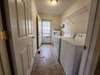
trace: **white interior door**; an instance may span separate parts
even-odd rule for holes
[[[42,21],[42,43],[51,43],[51,22],[49,21],[44,21],[46,20]]]
[[[11,45],[14,64],[16,75],[30,75],[30,72],[32,68],[34,56],[34,52],[33,45],[34,40],[33,31],[32,16],[31,6],[32,2],[31,1],[33,0],[6,0],[4,1],[9,1],[4,3],[6,3],[5,7],[6,9],[7,23],[9,24],[8,28],[11,36],[10,41]],[[7,2],[8,4],[8,5],[7,7]]]

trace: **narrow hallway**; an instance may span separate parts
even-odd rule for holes
[[[54,57],[53,51],[54,49],[52,45],[44,45],[39,49],[40,53],[37,53],[36,58],[35,56],[35,61],[32,72],[32,75],[65,75],[63,70],[61,66],[56,60],[55,55]]]

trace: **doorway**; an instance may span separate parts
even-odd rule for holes
[[[51,43],[51,21],[47,20],[42,20],[42,44],[47,44]]]

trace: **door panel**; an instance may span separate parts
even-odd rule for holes
[[[11,42],[12,52],[13,56],[14,55],[13,59],[15,63],[14,62],[15,67],[15,71],[17,74],[15,75],[29,75],[32,68],[33,60],[34,57],[32,56],[34,55],[33,42],[34,38],[33,37],[33,31],[32,33],[33,29],[31,11],[31,0],[8,0],[9,13],[7,18],[9,18],[9,22],[7,23],[10,23],[9,26],[10,24],[9,28],[11,32],[10,31],[12,40]],[[5,11],[8,12],[8,10]],[[13,13],[12,11],[13,9]]]
[[[26,73],[28,69],[28,58],[27,49],[22,50],[25,52],[22,52],[21,57],[22,60],[21,61],[23,66],[22,66],[24,71],[24,75],[26,75],[25,71]]]
[[[33,32],[32,20],[32,16],[31,5],[31,1],[29,0],[23,0],[25,5],[24,8],[25,6],[25,14],[26,22],[27,34],[32,34]]]
[[[26,32],[25,27],[25,12],[24,5],[24,1],[22,0],[18,1],[20,0],[16,0],[17,2],[16,1],[17,14],[18,19],[17,17],[17,19],[18,23],[17,21],[18,25],[18,35],[21,36],[25,36]]]
[[[29,65],[30,68],[33,61],[33,56],[34,58],[33,53],[33,43],[30,43],[29,47],[28,48],[28,52],[29,60],[28,58],[29,63],[28,61]]]

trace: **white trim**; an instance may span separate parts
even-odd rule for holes
[[[95,4],[96,5],[96,11],[94,11],[95,12],[94,28],[93,28],[92,40],[91,40],[90,49],[89,49],[89,54],[88,54],[87,63],[86,63],[86,69],[85,68],[84,75],[94,75],[94,71],[95,71],[96,65],[99,57],[99,52],[98,53],[96,49],[98,44],[100,44],[100,43],[97,42],[100,40],[98,37],[98,36],[100,33],[98,33],[100,29],[100,21],[99,21],[100,20],[100,15],[99,14],[100,14],[100,1],[99,0],[95,0],[93,1],[93,4]],[[95,1],[95,2],[94,2]],[[96,4],[95,3],[96,3]]]

